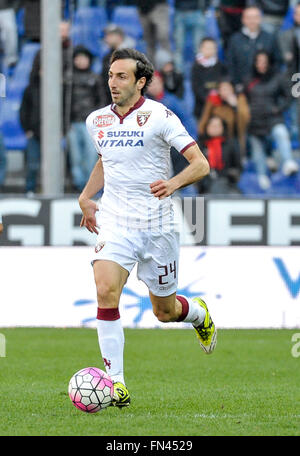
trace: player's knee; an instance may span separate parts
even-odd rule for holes
[[[154,313],[156,317],[160,322],[164,322],[166,323],[172,321],[172,316],[170,312],[164,310],[158,309],[156,309],[155,308]]]
[[[103,283],[97,284],[97,298],[98,304],[102,307],[113,307],[118,300],[119,296],[119,292],[115,286],[113,284],[109,283],[101,282]]]

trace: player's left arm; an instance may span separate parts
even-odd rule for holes
[[[179,173],[168,180],[158,180],[150,184],[151,193],[157,198],[162,199],[171,195],[177,190],[200,180],[204,177],[209,174],[210,169],[209,164],[207,160],[196,143],[195,143],[183,152],[183,156],[188,160],[189,164],[186,168]]]

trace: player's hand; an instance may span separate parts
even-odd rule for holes
[[[86,227],[91,233],[95,233],[98,234],[98,231],[96,221],[96,212],[99,210],[97,205],[93,200],[89,199],[85,199],[79,201],[80,206],[83,213],[83,215],[80,223],[80,227]]]
[[[175,188],[170,180],[159,180],[150,184],[151,193],[156,197],[159,199],[163,199],[169,196],[175,191]]]

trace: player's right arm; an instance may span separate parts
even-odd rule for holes
[[[79,204],[83,214],[81,220],[80,227],[84,226],[92,233],[98,234],[96,223],[96,213],[98,209],[96,202],[92,200],[92,197],[96,195],[104,186],[104,179],[103,166],[101,158],[99,158],[91,173],[91,174],[87,183],[79,197]]]

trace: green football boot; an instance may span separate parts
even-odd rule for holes
[[[201,347],[206,354],[211,354],[216,347],[217,339],[217,331],[209,313],[206,303],[205,303],[200,297],[193,298],[193,301],[198,303],[205,311],[206,315],[203,322],[198,326],[194,328],[196,332],[197,337]]]

